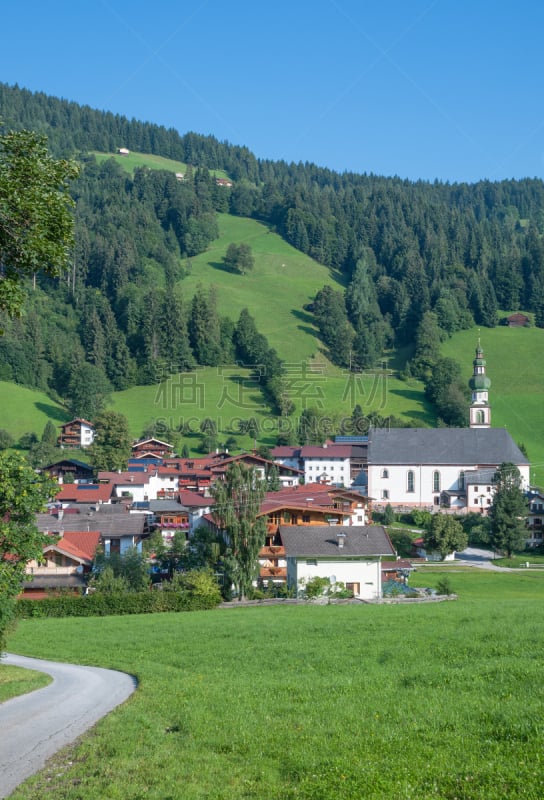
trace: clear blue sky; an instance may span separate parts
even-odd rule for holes
[[[257,157],[311,162],[340,171],[367,172],[427,180],[474,181],[481,178],[544,177],[544,3],[534,0],[343,0],[126,0],[32,0],[24,3],[5,2],[0,21],[0,80],[185,132],[192,131],[247,146]]]

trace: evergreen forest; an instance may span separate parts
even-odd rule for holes
[[[218,236],[217,213],[253,218],[264,223],[294,247],[331,270],[335,285],[319,286],[303,311],[311,313],[330,361],[342,368],[361,371],[378,365],[384,351],[403,347],[411,355],[405,371],[425,381],[427,398],[436,405],[445,424],[466,424],[466,384],[452,360],[439,358],[439,343],[463,328],[496,326],[506,311],[526,310],[540,328],[544,326],[544,183],[538,179],[462,184],[415,182],[370,174],[337,173],[310,163],[290,163],[257,159],[247,148],[190,132],[186,134],[0,83],[0,130],[31,130],[46,135],[51,155],[79,161],[80,173],[70,188],[75,202],[75,245],[70,270],[60,278],[38,277],[28,285],[24,317],[0,320],[0,379],[45,392],[76,415],[93,417],[93,399],[131,386],[155,383],[170,373],[224,364],[260,365],[261,390],[274,414],[292,413],[282,394],[282,357],[269,345],[248,308],[234,318],[219,313],[215,286],[199,284],[196,292],[183,291],[192,257],[204,252]],[[95,153],[116,153],[121,148],[168,158],[187,165],[183,178],[170,171],[138,167],[130,174],[113,159],[96,158]],[[235,243],[224,263],[243,277],[253,266],[253,256]],[[229,185],[218,185],[214,171],[229,175]]]

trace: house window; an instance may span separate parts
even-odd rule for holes
[[[382,490],[382,499],[384,500],[388,500],[389,498],[389,490]]]
[[[306,513],[303,513],[302,518],[303,523],[305,524],[309,524],[310,522],[310,514]]]
[[[285,511],[283,516],[284,518],[284,523],[286,524],[290,524],[291,522],[291,513],[287,511]]]
[[[458,482],[458,486],[461,491],[465,488],[465,472],[461,471],[459,474]]]
[[[388,479],[389,477],[389,471],[386,469],[384,469],[383,468],[381,477],[385,479]]]
[[[438,471],[434,471],[433,474],[433,492],[440,492],[440,472]]]
[[[407,473],[407,492],[411,493],[415,491],[415,480],[414,473],[411,469]]]

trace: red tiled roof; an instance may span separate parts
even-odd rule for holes
[[[126,471],[120,472],[108,471],[103,471],[98,473],[98,481],[109,481],[112,485],[139,484],[145,484],[149,482],[150,474],[146,472]]]
[[[56,548],[76,558],[90,562],[93,560],[101,535],[99,531],[65,531],[62,537],[59,541],[44,546],[44,552],[51,548]]]
[[[352,445],[338,445],[334,444],[326,447],[309,445],[301,447],[301,457],[306,458],[318,457],[321,458],[350,458],[352,451]]]
[[[60,488],[59,494],[55,497],[57,502],[95,503],[108,502],[111,498],[113,488],[113,484],[108,483],[106,484],[63,484]]]

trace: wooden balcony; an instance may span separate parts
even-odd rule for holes
[[[287,575],[287,567],[260,567],[260,578],[263,579],[281,580],[286,581]]]
[[[285,558],[285,548],[282,546],[276,546],[273,545],[269,546],[265,546],[260,549],[259,554],[259,559],[272,559]]]

